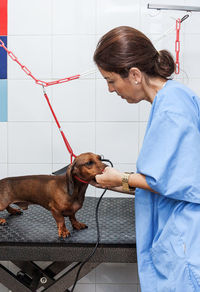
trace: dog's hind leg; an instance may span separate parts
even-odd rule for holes
[[[7,219],[1,218],[0,219],[0,225],[5,225],[7,223],[6,220]],[[0,203],[0,211],[1,211],[5,210],[5,206],[4,205]]]
[[[0,210],[2,211],[6,209],[10,214],[19,215],[22,213],[19,209],[16,209],[9,206],[9,205],[6,207],[1,204],[0,205]],[[7,223],[6,220],[7,219],[0,218],[0,225],[5,225]]]
[[[5,209],[11,214],[14,215],[21,215],[22,213],[22,211],[21,210],[16,208],[11,208],[13,207],[9,206]]]

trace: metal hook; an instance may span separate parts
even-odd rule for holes
[[[181,23],[187,19],[188,17],[189,19],[189,16],[191,15],[187,14],[181,18]]]
[[[46,95],[46,91],[44,85],[42,85],[44,95],[45,93]]]

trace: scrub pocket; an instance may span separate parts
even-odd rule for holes
[[[174,224],[164,229],[158,241],[154,243],[151,252],[152,262],[156,271],[158,280],[157,292],[175,292],[179,291],[190,292],[200,292],[200,279],[198,271],[196,271],[194,266],[187,262],[184,249],[184,243],[181,238]]]
[[[182,266],[185,262],[184,245],[173,223],[165,227],[156,243],[155,241],[150,252],[151,252],[152,261],[158,277],[163,284],[169,285],[169,290],[161,290],[164,291],[176,291],[176,281],[175,270],[177,270],[177,266]]]
[[[151,255],[153,264],[155,269],[159,276],[160,277],[164,280],[165,279],[172,282],[174,281],[174,276],[175,260],[173,256],[166,246],[161,245],[163,244],[159,244],[152,248],[151,251]]]

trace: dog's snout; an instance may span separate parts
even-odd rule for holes
[[[107,166],[108,168],[108,165],[104,163],[103,162],[103,166],[102,173]]]

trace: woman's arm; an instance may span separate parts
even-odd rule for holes
[[[96,175],[96,182],[98,183],[97,187],[107,188],[111,190],[119,192],[123,192],[122,185],[122,181],[123,173],[120,172],[114,168],[108,167],[106,167],[102,175]],[[147,183],[144,175],[138,173],[134,173],[129,175],[128,182],[129,186],[133,188],[140,188],[151,191],[156,193],[155,191],[151,189],[149,185]],[[131,194],[135,191],[130,191],[132,192],[126,192],[124,193],[129,193]]]
[[[152,192],[158,193],[155,191],[147,184],[145,176],[143,174],[135,173],[134,174],[130,174],[128,181],[129,184],[132,188],[132,186],[136,188],[140,188],[151,191]]]

